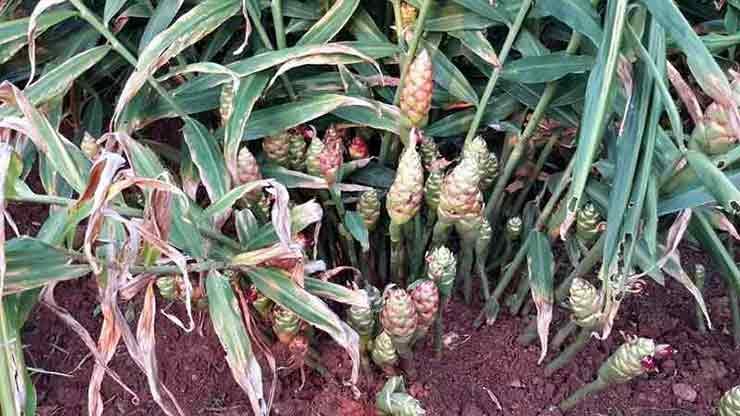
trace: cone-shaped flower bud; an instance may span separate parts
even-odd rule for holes
[[[576,226],[576,234],[579,239],[585,242],[589,242],[594,240],[598,234],[601,220],[601,217],[598,211],[592,203],[586,203],[578,212]]]
[[[437,211],[439,205],[441,189],[444,178],[443,172],[440,170],[435,170],[430,172],[425,183],[424,190],[425,203],[429,209],[435,212]]]
[[[253,155],[245,145],[239,151],[237,158],[237,181],[239,185],[241,185],[262,179],[262,177],[258,163]],[[261,198],[262,194],[261,189],[256,189],[247,193],[246,198],[251,202],[256,202]]]
[[[480,177],[478,165],[473,157],[464,157],[460,164],[455,167],[451,173],[447,175],[443,183],[438,210],[438,215],[441,220],[448,222],[452,222],[465,219],[469,220],[478,218],[483,208],[483,199],[482,194],[478,187]]]
[[[234,84],[230,81],[222,85],[220,97],[219,110],[222,125],[225,125],[231,116],[233,112],[234,90],[233,85]]]
[[[520,238],[522,230],[522,221],[519,216],[515,216],[508,219],[506,225],[505,230],[506,236],[512,240],[512,241],[517,240]]]
[[[401,18],[403,29],[412,29],[417,19],[418,11],[414,6],[404,1],[401,4]]]
[[[306,162],[306,169],[309,174],[313,176],[322,177],[320,166],[319,158],[324,148],[324,144],[318,136],[314,136],[311,141],[309,147],[307,151]]]
[[[378,393],[376,397],[376,413],[380,416],[422,416],[426,414],[419,401],[407,393],[404,387],[402,378],[398,376],[389,379],[384,386]]]
[[[490,246],[492,238],[492,229],[488,220],[483,217],[479,220],[477,230],[478,234],[476,242],[476,252],[482,253],[486,252],[485,250]]]
[[[696,126],[693,135],[692,140],[696,140],[703,152],[710,155],[725,153],[738,145],[740,138],[735,135],[730,125],[729,117],[726,109],[717,103],[713,103],[707,107],[704,116],[704,123]]]
[[[288,167],[293,170],[300,171],[306,170],[305,169],[308,145],[303,133],[297,129],[289,132],[289,138]]]
[[[381,323],[384,329],[390,336],[394,344],[398,348],[408,346],[417,328],[417,315],[414,304],[411,298],[405,290],[400,288],[388,288],[385,297],[385,302],[380,317]]]
[[[319,155],[319,170],[326,181],[330,184],[336,183],[336,178],[339,168],[343,162],[342,147],[342,141],[341,137],[333,125],[325,130],[324,147],[322,151]]]
[[[719,403],[718,410],[719,416],[736,416],[740,415],[740,386],[736,386],[724,394]]]
[[[386,204],[388,213],[393,223],[400,225],[404,224],[410,220],[418,211],[421,205],[423,194],[424,180],[420,157],[413,144],[409,144],[406,148],[400,160],[394,181],[389,190]]]
[[[384,304],[384,300],[382,294],[379,289],[374,286],[370,285],[366,285],[364,288],[368,297],[368,301],[373,313],[377,314],[381,312]]]
[[[87,158],[93,160],[97,155],[99,151],[99,145],[91,135],[85,134],[80,145],[80,148]]]
[[[466,142],[463,148],[463,158],[473,158],[477,161],[480,177],[479,186],[481,190],[486,190],[492,185],[498,173],[498,160],[494,152],[489,152],[486,142],[481,136],[476,136],[475,138]]]
[[[357,206],[357,210],[362,218],[365,225],[368,230],[374,230],[380,215],[380,202],[377,191],[374,189],[365,192],[361,195]]]
[[[426,259],[428,266],[428,277],[437,284],[440,293],[445,299],[450,296],[454,282],[457,266],[454,254],[446,246],[441,246],[427,253]]]
[[[354,160],[363,159],[369,157],[369,151],[368,146],[364,138],[358,135],[353,138],[348,148],[348,152],[350,159]]]
[[[433,75],[431,59],[426,49],[422,48],[421,51],[408,67],[407,72],[401,92],[400,103],[401,112],[410,122],[414,127],[421,127],[426,124],[427,116],[431,106],[432,93],[433,89]]]
[[[392,369],[397,363],[399,358],[390,336],[386,331],[382,331],[374,340],[371,358],[374,363],[385,370]]]
[[[648,356],[651,360],[656,351],[656,344],[652,339],[642,338],[637,338],[627,342],[619,347],[602,365],[599,370],[598,377],[603,381],[609,384],[625,383],[649,371],[649,364],[647,367],[644,363],[650,360],[645,360]]]
[[[347,321],[350,326],[357,331],[363,344],[367,344],[375,328],[375,315],[372,310],[371,306],[364,307],[362,306],[352,305],[347,312]]]
[[[174,300],[179,299],[181,292],[181,280],[180,276],[170,275],[160,277],[156,281],[156,285],[159,292],[162,297],[167,300]]]
[[[428,170],[434,161],[442,158],[436,143],[432,138],[422,135],[420,150],[421,157],[424,165]]]
[[[275,305],[272,310],[273,323],[272,326],[273,330],[281,343],[288,345],[298,333],[300,329],[300,318],[292,311],[279,305]]]
[[[432,325],[439,307],[439,291],[434,281],[424,279],[419,281],[410,288],[411,292],[411,296],[418,316],[417,323],[417,333],[419,337],[424,336]]]
[[[257,311],[261,318],[265,319],[265,320],[269,318],[274,304],[272,301],[256,289],[256,287],[252,286],[251,291],[253,298],[252,305],[256,311]]]
[[[262,142],[262,147],[266,157],[268,160],[281,166],[287,167],[288,163],[290,147],[290,135],[288,132],[284,132],[277,135],[265,137]]]
[[[572,314],[572,320],[578,325],[584,327],[592,327],[596,325],[600,318],[601,304],[598,290],[589,282],[580,278],[575,278],[571,284],[570,291],[570,303]]]

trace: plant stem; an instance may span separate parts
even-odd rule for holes
[[[527,178],[527,183],[520,193],[511,211],[513,215],[517,215],[521,210],[525,202],[531,188],[536,181],[546,162],[559,138],[559,134],[552,134],[540,154],[534,170],[529,178]]]
[[[472,303],[473,266],[474,264],[474,241],[470,238],[464,238],[462,240],[462,258],[457,270],[456,283],[456,287],[462,279],[463,287],[463,294],[465,303],[469,305]]]
[[[582,328],[573,342],[555,359],[549,363],[545,369],[545,376],[548,377],[552,376],[555,372],[569,363],[573,358],[577,354],[587,345],[591,335],[591,328]]]
[[[583,386],[569,397],[569,398],[560,403],[558,406],[562,411],[566,411],[572,408],[580,402],[581,400],[590,395],[599,392],[608,387],[607,383],[600,380],[601,379],[597,379],[589,384]]]
[[[705,335],[707,331],[704,314],[700,306],[696,305],[695,309],[696,323],[698,332]],[[703,274],[695,273],[695,285],[698,291],[701,293],[703,292],[705,285],[705,275]],[[731,295],[732,294],[735,290],[730,290]],[[732,298],[730,295],[730,300]]]
[[[158,266],[134,266],[129,269],[132,274],[145,273],[143,272],[159,275],[178,273],[181,271],[177,265],[162,265]],[[214,261],[203,261],[203,262],[187,264],[186,269],[189,272],[201,272],[215,270],[226,269],[230,267],[230,262]]]
[[[530,289],[530,287],[528,275],[524,274],[520,276],[520,280],[519,285],[516,292],[512,296],[509,311],[511,315],[515,315],[519,312],[523,305],[526,299]]]
[[[406,54],[400,56],[400,79],[394,95],[393,105],[399,105],[401,92],[407,73],[407,67],[410,61],[415,57],[423,32],[423,28],[433,0],[422,0],[421,7],[414,27],[413,36],[409,44],[409,48]],[[392,139],[390,132],[385,132],[382,138],[380,154],[379,157],[382,164],[388,163],[391,151]],[[400,0],[393,0],[396,29],[399,43],[403,42],[402,27],[400,11]]]
[[[512,150],[510,157],[506,159],[505,165],[502,173],[497,179],[494,190],[488,200],[484,214],[489,220],[491,224],[497,223],[498,217],[503,200],[502,196],[506,186],[517,165],[525,147],[536,130],[547,109],[552,101],[559,82],[553,81],[548,83],[524,130],[524,131]],[[570,38],[565,54],[573,54],[578,50],[582,37],[580,34],[574,31]],[[600,0],[592,0],[592,4],[596,4]]]
[[[737,292],[731,288],[729,291],[729,299],[732,317],[733,327],[733,335],[734,345],[736,349],[740,347],[740,305]],[[703,324],[703,315],[701,321]]]
[[[444,331],[444,316],[443,311],[448,301],[448,296],[440,296],[440,301],[436,319],[435,324],[435,336],[434,340],[435,352],[436,358],[441,358],[442,354],[442,339]]]
[[[80,17],[87,22],[111,43],[112,48],[118,53],[130,64],[135,67],[137,66],[137,59],[115,36],[81,0],[69,0],[80,13]],[[187,113],[174,99],[151,75],[147,75],[147,81],[155,90],[175,111],[181,118],[187,118]]]
[[[498,56],[499,60],[499,65],[495,67],[478,104],[475,115],[469,127],[465,142],[468,142],[473,139],[479,126],[497,82],[512,46],[520,31],[529,10],[534,0],[524,0],[512,25],[509,30]]]
[[[578,327],[574,321],[570,320],[555,334],[550,344],[550,349],[553,351],[558,351],[565,342],[570,335],[578,329]]]
[[[282,0],[271,0],[271,12],[273,20],[273,24],[275,29],[276,35],[276,41],[278,49],[283,49],[287,47],[286,35],[283,21]]]
[[[405,251],[402,225],[391,222],[389,226],[391,245],[390,265],[391,281],[402,286],[405,282],[405,264],[404,251]]]
[[[359,266],[359,262],[355,248],[355,243],[353,238],[344,225],[343,220],[346,214],[343,202],[341,198],[341,192],[336,187],[332,187],[329,191],[335,206],[339,218],[337,222],[339,233],[345,243],[345,244],[352,266],[356,268]]]
[[[474,323],[476,327],[480,326],[486,312],[498,312],[499,299],[503,293],[526,256],[529,245],[535,233],[540,231],[551,214],[558,201],[567,187],[575,164],[575,158],[572,158],[567,167],[563,172],[559,182],[556,188],[545,206],[539,216],[534,227],[529,233],[503,276],[499,282],[493,294],[488,300],[486,304]],[[495,321],[496,316],[489,316],[487,320],[490,322]]]

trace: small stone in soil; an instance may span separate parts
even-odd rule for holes
[[[476,405],[472,403],[468,403],[460,414],[460,416],[488,416],[487,414]]]
[[[721,379],[725,377],[728,373],[728,372],[723,363],[714,359],[710,358],[700,360],[700,365],[702,369],[701,373],[702,377],[708,380],[712,380]]]
[[[511,387],[521,389],[525,388],[525,386],[522,382],[522,381],[518,379],[513,379],[508,385]]]
[[[694,403],[698,395],[695,389],[691,386],[685,383],[677,383],[672,386],[673,394],[683,401]]]

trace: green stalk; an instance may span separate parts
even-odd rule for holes
[[[405,281],[405,267],[406,269],[404,251],[405,253],[403,229],[402,231],[402,225],[391,222],[389,228],[391,244],[390,267],[391,281],[396,284],[403,285]]]
[[[560,138],[558,134],[552,134],[545,146],[542,150],[540,154],[534,170],[529,178],[527,178],[527,183],[522,190],[517,198],[512,210],[511,209],[512,214],[516,215],[521,212],[521,210],[525,202],[531,188],[536,181],[551,153],[555,145]]]
[[[697,305],[695,308],[696,322],[698,332],[702,334],[706,334],[707,330],[704,316],[700,306]],[[704,270],[700,273],[698,269],[700,265],[697,265],[697,270],[695,273],[695,280],[694,282],[697,289],[701,294],[704,289],[706,276]],[[731,290],[730,293],[735,292]]]
[[[435,339],[434,337],[435,355],[438,360],[442,357],[442,338],[444,330],[444,316],[443,311],[448,301],[448,296],[440,296],[440,301],[435,322]]]
[[[524,131],[512,151],[510,157],[506,160],[502,174],[498,177],[492,193],[488,200],[484,214],[489,220],[491,224],[496,224],[503,199],[503,193],[517,165],[525,147],[536,130],[554,97],[559,81],[553,81],[548,83],[526,126]],[[565,54],[572,54],[576,52],[580,46],[582,37],[579,33],[574,31],[565,50]],[[593,5],[599,4],[599,0],[590,0]]]
[[[104,37],[110,42],[113,49],[118,53],[130,64],[135,67],[137,66],[137,59],[115,36],[81,0],[69,0],[79,12],[82,19],[86,21]],[[187,118],[187,113],[174,99],[167,90],[164,89],[151,75],[147,75],[147,81],[155,90],[175,111],[181,118]]]
[[[15,347],[16,343],[13,336],[9,333],[10,323],[5,311],[4,296],[0,296],[0,349],[2,352],[2,359],[0,359],[0,392],[0,410],[3,416],[17,416],[22,414],[22,404],[16,402],[15,397],[15,389],[11,381],[17,379],[17,375],[12,368],[16,360],[14,356]]]
[[[283,49],[287,47],[286,35],[283,21],[282,0],[271,0],[271,12],[273,20],[273,24],[275,29],[276,35],[276,41],[278,49]]]
[[[282,0],[271,0],[271,12],[275,29],[277,46],[278,50],[286,48],[287,46],[286,36],[283,19],[282,4]],[[273,49],[268,35],[260,20],[256,18],[251,18],[257,28],[258,32],[263,43],[271,49]],[[280,75],[281,83],[282,83],[291,101],[295,101],[297,97],[293,88],[289,80],[285,74]],[[250,7],[247,6],[248,14],[251,14]]]
[[[731,289],[729,291],[729,299],[732,317],[733,327],[733,338],[735,349],[740,348],[740,305],[737,292]],[[703,315],[701,321],[703,324]]]
[[[475,259],[475,266],[481,282],[481,291],[485,302],[490,298],[490,292],[488,275],[486,271],[486,262],[489,254],[490,244],[480,244],[480,240],[476,242]]]
[[[553,351],[559,351],[562,346],[570,335],[578,329],[577,325],[573,320],[568,320],[566,324],[562,326],[552,339],[550,343],[550,349]]]
[[[473,275],[472,271],[474,259],[474,246],[475,242],[474,239],[463,237],[462,242],[461,264],[458,266],[455,286],[457,286],[462,279],[463,287],[463,294],[465,303],[469,305],[472,303],[472,291]]]
[[[499,301],[501,296],[524,260],[530,243],[535,232],[541,230],[555,207],[557,202],[565,191],[575,164],[575,158],[572,158],[559,181],[558,185],[540,214],[535,225],[519,249],[513,260],[500,280],[494,292],[475,321],[474,326],[479,327],[483,322],[484,315],[488,314],[488,321],[494,321],[500,308]]]
[[[356,268],[359,266],[359,262],[355,248],[355,243],[353,238],[344,225],[343,220],[346,214],[343,202],[341,198],[341,191],[334,187],[329,190],[338,215],[337,226],[338,226],[339,234],[342,238],[345,244],[352,266]]]
[[[608,387],[607,383],[597,378],[596,380],[582,387],[574,393],[567,399],[560,403],[558,406],[562,411],[566,411],[576,406],[579,402],[585,398],[590,395],[601,391]]]
[[[492,94],[512,46],[518,35],[521,29],[527,14],[534,0],[524,0],[512,25],[509,30],[498,56],[501,65],[496,66],[485,88],[477,107],[475,115],[469,127],[465,142],[471,141],[475,136]],[[491,224],[496,224],[492,221]]]
[[[526,299],[529,292],[530,288],[529,280],[527,275],[521,275],[519,285],[516,292],[510,296],[510,306],[509,311],[511,315],[517,315],[521,309]]]
[[[414,28],[413,36],[409,44],[409,48],[406,54],[400,56],[400,79],[394,95],[393,105],[397,106],[399,104],[401,92],[406,76],[408,63],[415,57],[423,32],[423,28],[433,0],[422,0],[421,7]],[[391,152],[392,142],[390,133],[386,132],[382,138],[379,158],[382,164],[388,163]],[[396,22],[396,27],[399,43],[403,41],[403,36],[400,32],[402,28],[400,9],[400,0],[393,0],[394,13]]]
[[[143,272],[159,275],[163,275],[175,273],[179,273],[181,271],[179,267],[175,265],[168,265],[148,266],[144,265],[142,266],[132,266],[130,270],[132,274],[145,273]],[[214,270],[228,269],[231,266],[229,262],[207,260],[202,262],[188,264],[185,269],[189,272],[204,272]]]
[[[548,377],[552,376],[556,371],[562,368],[570,362],[573,358],[576,355],[586,347],[591,336],[591,328],[582,328],[573,342],[555,359],[549,363],[545,369],[545,376]]]

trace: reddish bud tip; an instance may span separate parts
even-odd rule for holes
[[[642,366],[646,371],[650,372],[655,371],[657,366],[656,365],[655,359],[651,356],[647,356],[642,358],[640,362]]]
[[[348,150],[350,158],[354,160],[366,158],[369,156],[369,152],[368,147],[366,142],[363,138],[359,136],[355,136],[349,145]]]

